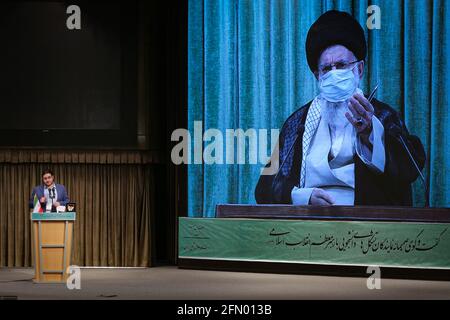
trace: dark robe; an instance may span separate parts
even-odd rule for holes
[[[392,128],[393,124],[402,129],[400,133],[422,171],[425,161],[425,151],[419,138],[410,134],[396,111],[386,104],[374,99],[372,103],[374,110],[374,114],[384,126],[384,144],[386,156],[385,168],[383,173],[378,173],[369,167],[355,154],[354,158],[355,168],[355,205],[412,206],[412,196],[411,183],[415,181],[419,174]],[[291,193],[294,186],[299,186],[300,174],[300,167],[302,160],[302,141],[307,113],[312,101],[293,113],[286,121],[281,130],[279,138],[279,169],[276,175],[261,175],[255,190],[255,197],[258,204],[292,204]]]

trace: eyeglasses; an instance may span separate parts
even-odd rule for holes
[[[355,60],[357,61],[349,62],[338,62],[331,64],[327,65],[319,66],[319,72],[322,76],[323,75],[332,70],[334,66],[337,69],[346,69],[352,65],[353,64],[360,62],[362,60]]]

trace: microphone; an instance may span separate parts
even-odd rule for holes
[[[404,131],[397,124],[393,123],[391,123],[388,128],[388,131],[399,141],[400,141],[404,149],[406,150],[409,157],[416,169],[419,174],[421,180],[425,190],[425,207],[429,207],[429,194],[427,185],[425,181],[425,179],[417,163],[411,153],[403,138]]]
[[[55,189],[51,187],[49,188],[48,189],[49,193],[49,197],[52,199],[54,199],[55,195],[54,190]]]
[[[55,195],[54,187],[49,187],[48,189],[49,195],[50,200],[51,198],[51,203],[52,207],[51,211],[53,211],[53,206]]]

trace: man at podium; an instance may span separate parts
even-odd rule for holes
[[[319,93],[314,99],[296,111],[286,120],[279,137],[279,165],[277,174],[262,173],[255,191],[255,197],[258,203],[282,203],[298,205],[389,205],[412,206],[411,184],[419,175],[425,161],[425,152],[419,138],[409,134],[406,127],[395,110],[386,104],[373,98],[377,87],[382,87],[385,91],[390,90],[380,83],[371,90],[371,94],[364,94],[359,87],[363,76],[367,51],[365,35],[361,25],[349,13],[332,10],[323,14],[310,28],[306,40],[306,55],[308,64],[317,81]]]
[[[65,188],[64,185],[54,183],[54,175],[52,171],[47,169],[42,172],[42,184],[33,188],[30,199],[29,204],[30,208],[35,208],[36,204],[34,199],[37,198],[40,207],[42,212],[57,212],[58,207],[65,206],[70,201]]]

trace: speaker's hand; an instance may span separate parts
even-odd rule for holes
[[[364,96],[359,94],[355,94],[349,100],[348,107],[352,114],[351,116],[347,111],[345,115],[348,120],[355,128],[357,133],[368,137],[372,130],[372,119],[374,112],[374,107]]]
[[[310,197],[309,204],[314,205],[333,205],[335,202],[333,198],[325,191],[324,190],[319,188],[315,188],[312,192]]]

